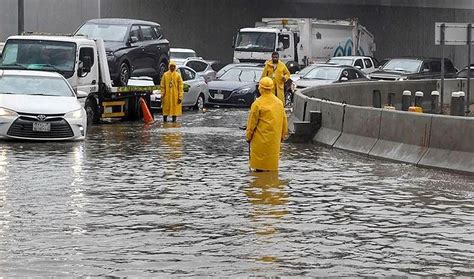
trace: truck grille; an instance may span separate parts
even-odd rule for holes
[[[51,124],[51,132],[41,132],[33,131],[33,121],[27,118],[20,117],[12,124],[7,133],[7,135],[15,137],[44,139],[51,138],[70,138],[74,136],[74,134],[69,124],[63,119],[58,119],[48,120],[44,121]]]

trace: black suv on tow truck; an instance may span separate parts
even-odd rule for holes
[[[131,76],[147,76],[153,78],[155,84],[159,84],[161,77],[167,69],[169,61],[169,41],[164,38],[164,35],[159,24],[153,22],[131,19],[106,18],[90,20],[83,24],[75,33],[77,35],[85,35],[92,39],[101,39],[105,42],[106,51],[110,74],[115,86],[126,86]]]

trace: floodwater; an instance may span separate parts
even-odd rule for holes
[[[134,277],[169,276],[341,276],[474,276],[474,178],[402,164],[369,159],[352,154],[315,145],[284,144],[279,174],[250,174],[247,165],[248,148],[239,127],[245,124],[246,110],[212,110],[206,113],[186,113],[179,124],[114,123],[94,126],[85,142],[53,143],[0,142],[0,276],[130,276]]]

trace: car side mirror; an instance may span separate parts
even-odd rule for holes
[[[130,44],[134,44],[134,43],[138,42],[138,37],[134,36],[130,36],[129,42]]]
[[[355,66],[355,68],[361,70],[363,68],[360,66]]]
[[[346,77],[341,77],[340,81],[342,82],[346,82],[350,80]]]
[[[84,98],[88,97],[88,93],[83,91],[80,91],[78,90],[76,95],[78,99]]]
[[[430,69],[425,68],[421,71],[424,73],[426,73],[430,72]]]

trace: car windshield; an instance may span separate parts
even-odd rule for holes
[[[257,82],[259,81],[262,74],[263,69],[259,69],[241,68],[236,67],[231,69],[225,73],[219,78],[220,80],[229,81],[233,81],[252,82]]]
[[[308,73],[316,67],[314,66],[307,66],[297,73],[297,75],[302,76],[306,75]]]
[[[353,61],[352,59],[333,58],[332,58],[327,62],[330,63],[341,65],[352,65]]]
[[[303,76],[303,79],[309,79],[328,80],[338,80],[339,76],[340,76],[341,68],[329,67],[317,67],[313,69],[309,72],[309,73]]]
[[[275,50],[276,33],[260,32],[240,32],[237,37],[236,42],[236,47],[235,45],[236,50],[251,51],[255,51],[268,52]]]
[[[25,76],[21,75],[5,75],[0,77],[0,95],[5,94],[30,95],[60,96],[63,97],[73,97],[75,96],[72,90],[64,79],[61,78],[51,77]]]
[[[395,71],[411,73],[415,73],[419,72],[420,69],[422,64],[422,61],[418,60],[402,59],[393,59],[388,62],[384,65],[382,69],[385,71]]]
[[[76,46],[74,43],[53,41],[29,40],[25,40],[8,40],[4,48],[2,58],[0,61],[0,68],[5,69],[14,69],[32,70],[55,71],[60,73],[67,78],[71,77],[74,73],[76,58]]]
[[[184,59],[192,57],[196,57],[196,53],[194,52],[177,52],[171,51],[171,58],[174,59]]]
[[[90,38],[95,39],[101,39],[105,41],[112,42],[123,42],[126,36],[128,27],[126,25],[108,24],[101,24],[85,23],[75,34],[86,35]]]

